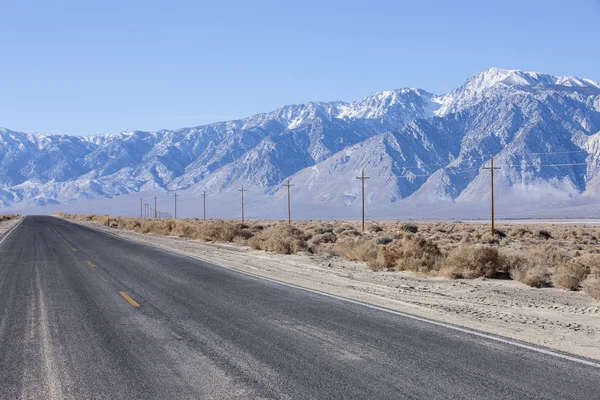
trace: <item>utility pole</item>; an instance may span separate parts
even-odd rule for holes
[[[139,198],[140,200],[140,218],[143,218],[143,198]]]
[[[203,219],[206,220],[206,190],[204,190],[202,194],[203,198]]]
[[[364,233],[365,225],[365,181],[366,179],[370,179],[370,177],[366,176],[365,177],[364,169],[362,169],[362,174],[361,176],[356,178],[361,180],[362,188],[362,230]]]
[[[492,238],[495,238],[495,215],[494,192],[494,170],[501,169],[500,167],[494,167],[494,159],[492,155],[490,161],[490,166],[488,167],[483,167],[483,169],[489,169],[491,174],[491,226]]]
[[[288,184],[282,185],[287,187],[287,191],[288,207],[288,224],[291,224],[291,206],[290,187],[295,185],[289,183],[291,182],[288,179],[287,183]]]
[[[177,194],[175,191],[174,196],[174,219],[177,219]]]
[[[157,218],[158,217],[157,206],[157,198],[158,197],[154,196],[154,218]]]
[[[242,204],[241,203],[242,209],[241,207],[242,215],[242,223],[244,223],[245,222],[244,217],[244,192],[248,191],[245,189],[243,184],[242,187],[239,191],[241,192],[241,196]]]

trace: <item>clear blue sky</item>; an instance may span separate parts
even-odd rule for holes
[[[136,129],[149,130],[193,126],[269,111],[282,105],[309,101],[356,100],[374,91],[403,87],[418,87],[441,94],[462,83],[469,76],[493,66],[600,79],[600,4],[599,0],[543,1],[435,1],[431,0],[397,1],[264,1],[158,2],[146,1],[16,1],[0,0],[1,33],[0,38],[0,126],[15,130],[76,134],[102,133]]]

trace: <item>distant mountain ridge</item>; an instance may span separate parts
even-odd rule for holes
[[[151,190],[223,193],[235,190],[242,184],[275,196],[283,196],[279,185],[288,179],[296,183],[294,197],[311,204],[353,204],[359,200],[354,178],[363,167],[371,176],[366,200],[375,205],[435,203],[439,201],[474,202],[489,198],[489,172],[482,169],[492,155],[502,168],[498,173],[498,187],[506,197],[561,200],[585,196],[600,196],[600,84],[588,79],[493,68],[470,78],[461,86],[446,94],[438,96],[420,89],[400,89],[374,93],[356,102],[309,103],[282,107],[272,112],[237,120],[184,129],[153,132],[136,131],[86,137],[21,133],[0,128],[0,205],[5,207],[19,204],[36,206],[73,202]]]

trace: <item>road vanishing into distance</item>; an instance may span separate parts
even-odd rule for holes
[[[595,362],[561,356],[542,349],[520,347],[514,343],[489,338],[243,274],[202,261],[133,242],[57,218],[28,216],[0,242],[0,399],[271,399],[600,399],[600,368]]]

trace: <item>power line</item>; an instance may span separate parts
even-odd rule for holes
[[[244,190],[244,185],[242,185],[241,189],[237,190],[240,192],[241,192],[241,203],[242,219],[242,223],[244,223],[244,192],[248,191],[245,188]]]
[[[175,192],[174,195],[174,219],[177,219],[177,192]]]
[[[568,151],[552,152],[535,152],[518,154],[517,155],[527,156],[525,155],[543,155],[558,154],[562,154],[581,153],[589,153],[588,151],[584,150],[576,150],[572,151]]]
[[[464,172],[488,169],[483,166],[474,166],[474,167],[454,169],[458,167],[448,167],[439,169],[431,173],[425,174],[416,174],[412,173],[407,175],[386,175],[382,177],[378,177],[368,176],[374,182],[379,182],[389,180],[390,178],[407,179],[426,177],[430,177],[441,171],[453,175]],[[312,187],[331,186],[332,184],[339,183],[345,184],[353,186],[351,182],[345,179],[333,179],[333,180],[305,183],[297,183],[289,185],[291,191],[291,187]],[[584,166],[588,164],[584,163],[562,163],[560,164],[500,164],[500,168],[505,167],[553,167],[576,166]],[[221,206],[233,203],[237,200],[231,200],[226,202],[220,203]],[[270,189],[270,186],[260,186],[259,189]],[[245,202],[243,204],[252,204],[260,200],[255,200],[257,201]],[[244,192],[248,191],[247,190],[243,184]],[[287,185],[283,184],[282,186],[286,187],[287,191]]]
[[[365,215],[365,179],[371,179],[375,182],[388,181],[393,178],[400,179],[410,179],[426,177],[430,177],[440,172],[453,175],[464,172],[487,169],[491,170],[492,196],[492,202],[494,202],[494,194],[493,171],[502,167],[511,168],[535,167],[537,168],[579,166],[587,166],[587,163],[521,164],[502,164],[499,166],[495,165],[494,156],[490,156],[490,166],[476,166],[465,168],[460,168],[460,166],[446,166],[430,173],[420,174],[409,172],[404,175],[387,175],[383,172],[384,176],[378,177],[364,176],[364,170],[362,170],[362,175],[356,178],[361,180],[362,214],[362,225],[364,231]],[[331,186],[332,183],[339,183],[351,185],[350,181],[343,179],[332,180],[309,183],[299,183],[291,184],[289,179],[283,186],[286,187],[288,195],[288,223],[291,223],[291,186],[317,188],[321,186]],[[148,218],[151,214],[156,218],[160,215],[166,215],[169,213],[159,213],[157,207],[157,197],[154,195],[154,208],[150,207],[149,203],[143,203],[144,198],[140,198],[140,214],[142,218],[145,211]],[[245,222],[245,204],[252,204],[265,200],[257,200],[246,203],[245,198],[246,186],[244,184],[240,190],[242,199],[242,222]],[[585,153],[582,149],[581,151],[549,152],[529,153],[529,155]],[[203,216],[206,220],[206,190],[201,193],[203,197]],[[175,191],[174,196],[174,218],[177,218],[177,194]],[[410,167],[401,167],[402,169],[415,168],[422,168],[427,166],[442,165],[445,164],[432,164],[428,165],[422,164],[420,166]],[[493,203],[492,206],[492,228],[494,228],[495,212]],[[221,206],[232,203],[236,200],[232,200],[220,204]],[[264,186],[260,188],[269,189],[269,186]],[[144,211],[144,204],[148,209]],[[461,162],[469,159],[462,159]]]
[[[526,165],[520,164],[507,164],[504,166],[509,167],[548,167],[569,166],[586,166],[589,164],[585,163],[572,163],[568,164],[524,164]]]
[[[467,168],[456,170],[452,170],[450,166],[448,169],[439,169],[432,173],[428,174],[411,174],[410,176],[402,175],[388,175],[385,177],[380,178],[376,178],[370,177],[374,181],[379,181],[384,180],[390,178],[398,178],[409,179],[415,177],[429,177],[442,170],[455,174],[456,173],[468,171],[473,170],[478,170],[482,167],[479,166],[475,167]],[[324,182],[295,184],[295,186],[314,186],[329,185],[336,182],[349,182],[341,179],[336,180],[331,180]]]
[[[427,164],[423,164],[408,166],[399,166],[399,168],[409,169],[412,168],[419,168],[441,166],[446,166],[451,163],[457,160],[461,160],[461,164],[470,161],[479,161],[486,158],[483,154],[481,157],[476,157],[462,158],[459,156],[453,160],[445,163]],[[567,154],[582,153],[590,153],[585,150],[574,150],[572,151],[546,152],[517,153],[512,155],[518,156],[539,155]]]
[[[412,166],[400,166],[401,169],[419,168],[435,166],[445,166],[430,173],[422,174],[409,173],[408,175],[387,175],[381,178],[370,178],[376,181],[391,178],[409,179],[417,177],[429,177],[440,171],[444,171],[453,174],[475,170],[480,170],[483,166],[475,166],[464,168],[460,168],[460,166],[450,166],[446,163],[441,164],[424,164]],[[559,164],[500,164],[504,167],[521,167],[525,166],[546,167],[569,166],[578,166],[587,165],[587,163],[563,163]],[[307,186],[328,185],[332,183],[345,181],[340,179],[323,182],[307,183],[296,183],[291,186]],[[587,152],[582,150],[580,151],[533,153],[528,154],[561,154]],[[467,160],[475,160],[479,162],[480,158],[470,158],[468,159],[462,159],[461,163]],[[269,189],[272,186],[259,186],[259,188]],[[517,155],[526,156],[523,154],[519,154]]]
[[[491,220],[492,238],[496,237],[495,236],[495,228],[494,226],[495,220],[494,193],[494,170],[497,169],[501,169],[501,167],[494,167],[494,160],[493,155],[490,159],[490,167],[484,166],[483,169],[489,169],[490,171],[491,187]]]
[[[287,187],[287,191],[288,209],[288,224],[291,224],[291,201],[290,188],[295,185],[290,183],[289,179],[287,182],[287,183],[288,184],[282,185]]]
[[[366,176],[365,177],[365,173],[364,169],[362,169],[362,173],[360,177],[356,177],[356,179],[360,179],[361,180],[362,192],[362,230],[364,233],[365,223],[365,180],[370,179],[370,177]]]
[[[203,219],[206,220],[206,190],[204,190],[202,194],[203,198]]]

